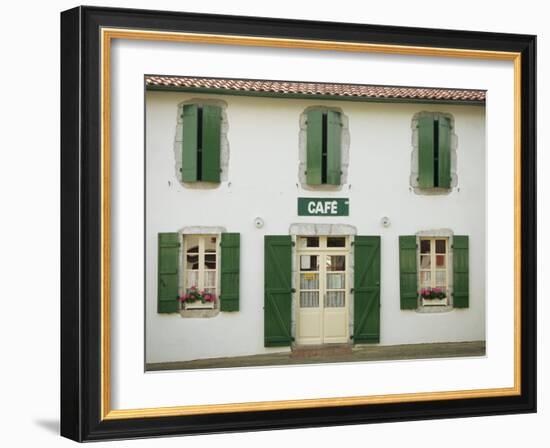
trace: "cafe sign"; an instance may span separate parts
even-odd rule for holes
[[[298,198],[298,216],[349,216],[349,198]]]

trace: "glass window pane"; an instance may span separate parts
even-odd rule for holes
[[[188,253],[198,253],[199,251],[199,237],[195,235],[185,235],[186,245],[186,249]]]
[[[300,258],[300,270],[303,271],[318,271],[319,267],[318,262],[318,256],[316,255],[301,255]]]
[[[446,285],[446,271],[438,271],[440,270],[436,271],[436,286],[439,287],[445,287]]]
[[[439,268],[444,268],[446,265],[445,261],[446,257],[445,255],[436,255],[436,267]]]
[[[327,247],[345,247],[346,243],[346,237],[327,237]]]
[[[344,307],[345,305],[345,292],[343,291],[331,291],[326,293],[325,307],[334,308]]]
[[[300,289],[303,290],[319,289],[319,274],[317,273],[302,273],[304,274],[300,274]]]
[[[421,287],[430,287],[431,285],[431,272],[429,271],[421,271],[420,274],[420,279]]]
[[[300,240],[300,247],[304,248],[319,247],[319,237],[301,237]]]
[[[213,236],[206,236],[204,237],[205,241],[205,252],[210,253],[215,253],[216,251],[216,247],[217,237]]]
[[[431,241],[429,240],[421,240],[420,243],[420,249],[421,253],[430,253],[430,245]]]
[[[205,254],[204,259],[205,268],[208,269],[216,269],[216,254],[214,254],[208,253],[210,254]]]
[[[214,287],[216,284],[216,271],[205,271],[204,274],[204,278],[205,288],[210,287]]]
[[[329,273],[331,274],[327,274],[327,289],[344,289],[345,287],[345,273]]]
[[[198,287],[198,271],[187,271],[186,276],[186,288],[188,289],[192,287],[193,286]]]
[[[199,266],[199,255],[197,254],[187,254],[186,257],[186,269],[189,270],[198,270]]]
[[[326,257],[326,265],[327,271],[345,271],[345,256],[341,255],[331,255]]]
[[[304,291],[300,292],[300,307],[303,308],[318,308],[319,306],[319,292],[307,292],[309,291],[303,292]]]
[[[420,268],[423,269],[427,269],[431,267],[431,259],[430,255],[421,255],[420,262]]]
[[[435,241],[435,246],[436,253],[441,254],[445,254],[446,240],[442,239],[439,239]]]

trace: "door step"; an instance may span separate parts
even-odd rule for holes
[[[330,357],[332,356],[337,357],[343,355],[347,355],[352,353],[352,348],[351,344],[326,344],[322,345],[316,345],[294,346],[289,357],[294,358]]]

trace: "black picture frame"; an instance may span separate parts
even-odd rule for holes
[[[61,421],[61,436],[80,441],[291,428],[536,412],[536,144],[536,36],[526,35],[325,22],[93,7],[78,7],[61,13]],[[101,109],[100,30],[104,27],[275,38],[400,45],[419,47],[521,53],[520,117],[521,205],[520,271],[521,276],[520,327],[520,394],[512,396],[455,399],[379,404],[336,406],[172,416],[102,419],[101,328],[102,255],[100,242],[102,227],[101,156]]]

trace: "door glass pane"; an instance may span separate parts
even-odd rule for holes
[[[345,256],[343,255],[331,255],[326,257],[326,267],[327,271],[345,271]]]
[[[420,244],[421,253],[430,253],[430,240],[422,240],[421,239]]]
[[[300,258],[300,270],[303,271],[318,271],[319,269],[318,260],[318,256],[316,255],[301,255]]]
[[[329,291],[326,295],[325,306],[330,308],[343,307],[345,306],[345,291]]]
[[[445,248],[446,244],[444,243],[447,242],[443,239],[438,239],[437,241],[436,239],[435,245],[436,253],[440,254],[444,254],[445,252]]]
[[[331,248],[334,247],[345,247],[346,243],[346,237],[327,237],[327,247]]]
[[[319,289],[319,274],[317,273],[303,273],[301,274],[300,275],[300,289],[305,290]]]
[[[430,268],[431,264],[431,259],[430,255],[421,255],[420,260],[420,268],[422,269],[426,269]]]
[[[317,291],[301,291],[300,294],[300,307],[303,308],[318,308],[319,306],[319,292]]]
[[[206,236],[204,237],[205,241],[205,252],[208,253],[215,253],[216,251],[216,244],[217,238],[214,236]]]
[[[328,273],[327,276],[327,289],[344,289],[345,287],[345,273]]]

